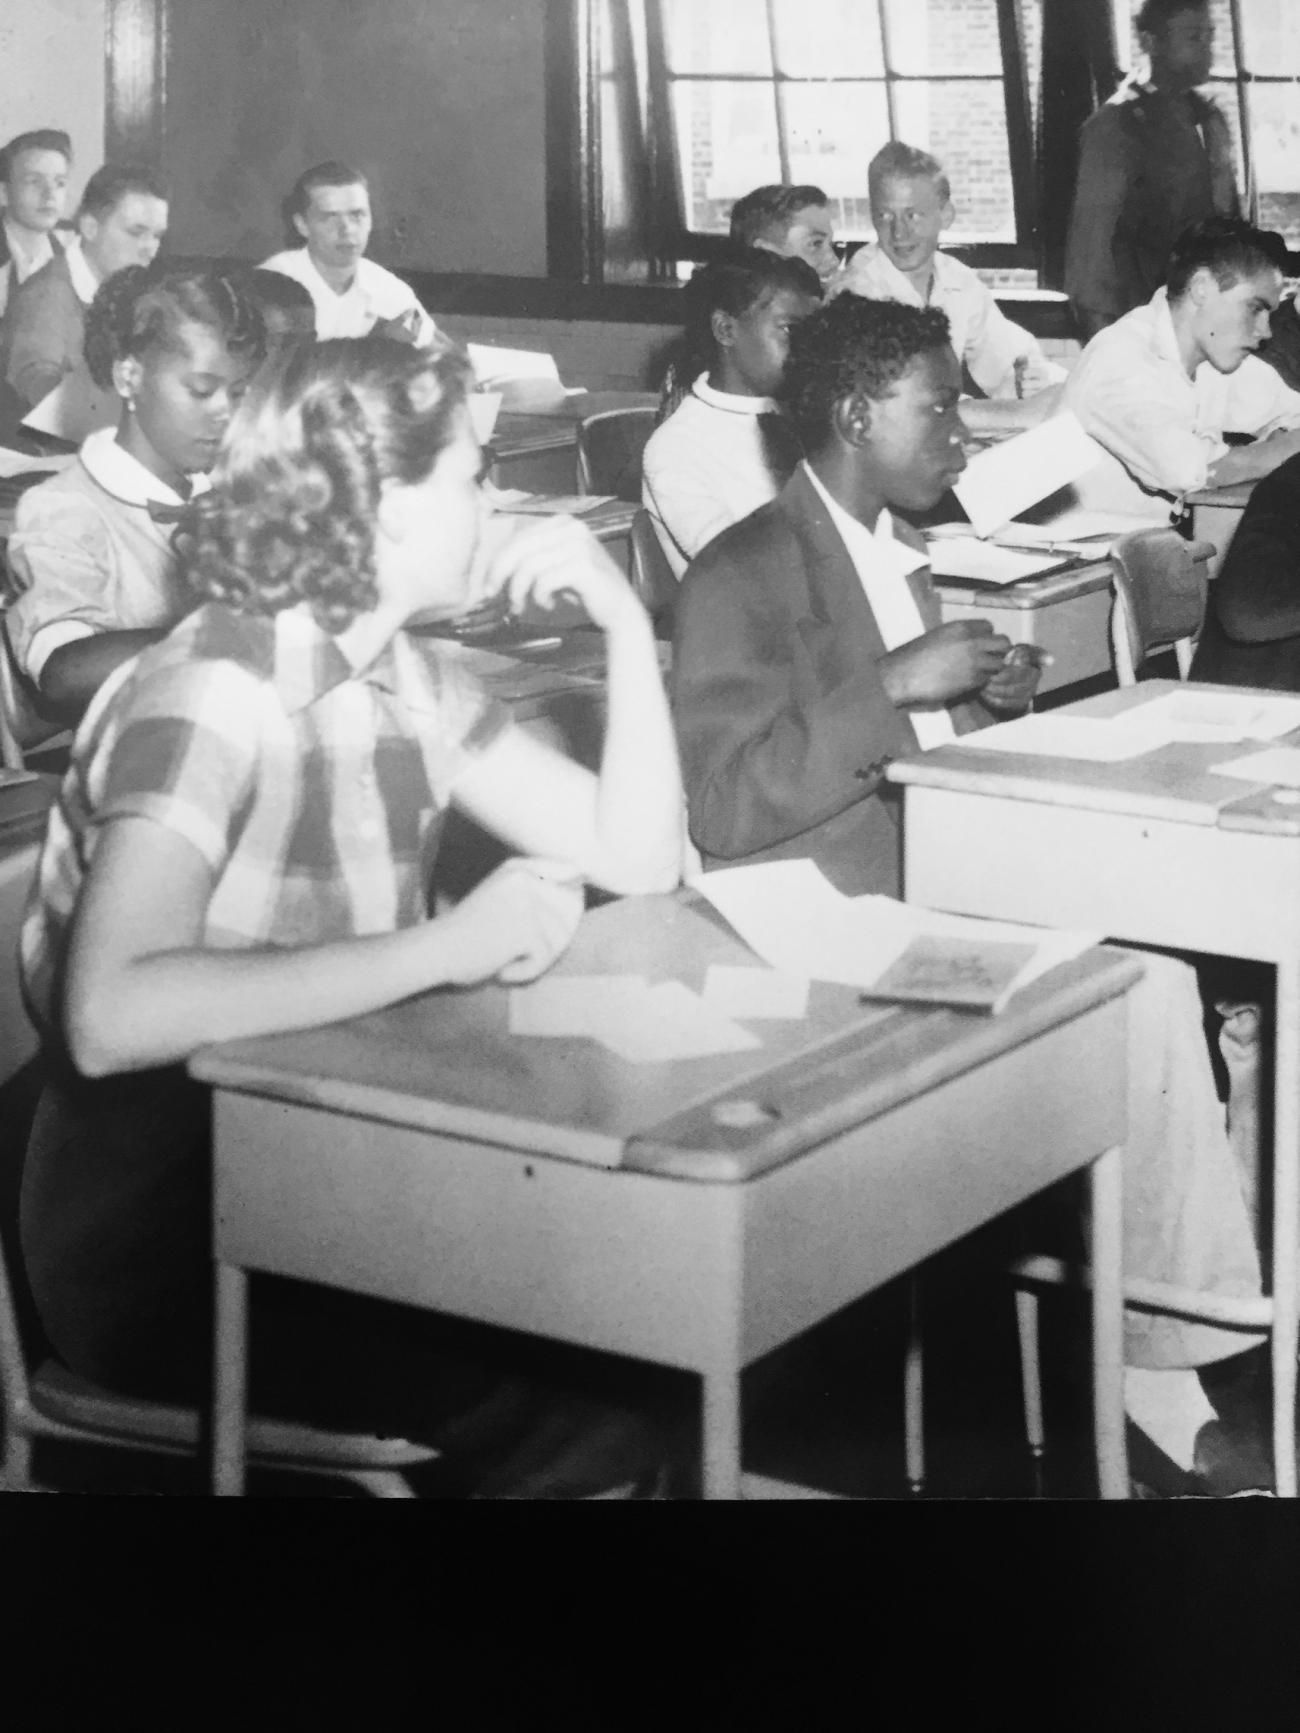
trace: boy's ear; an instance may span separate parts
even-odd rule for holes
[[[950,198],[943,206],[940,214],[941,218],[940,224],[941,230],[947,230],[954,224],[956,215],[955,206]]]
[[[1189,280],[1186,293],[1187,298],[1195,307],[1200,308],[1205,304],[1211,289],[1218,287],[1213,275],[1207,268],[1201,267],[1193,272]]]
[[[292,219],[293,226],[298,234],[306,241],[309,237],[309,231],[302,213],[294,213]]]
[[[845,443],[855,447],[863,446],[870,436],[872,429],[871,399],[860,391],[856,391],[837,402],[834,409],[833,422],[836,432]]]
[[[711,315],[710,325],[714,340],[720,347],[727,348],[734,347],[736,323],[734,316],[720,309],[715,309]]]

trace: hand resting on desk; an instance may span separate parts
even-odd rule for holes
[[[447,965],[447,977],[451,984],[469,986],[496,979],[508,984],[523,984],[537,979],[566,949],[576,931],[584,909],[583,883],[568,864],[537,859],[511,859],[502,864],[440,920],[449,937],[465,933],[464,951],[453,943]]]

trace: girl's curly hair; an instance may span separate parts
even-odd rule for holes
[[[472,370],[464,352],[446,339],[423,351],[392,338],[331,340],[293,350],[257,378],[236,412],[209,492],[196,502],[195,529],[180,547],[188,583],[200,599],[219,601],[239,612],[271,615],[305,600],[324,629],[337,634],[377,602],[375,536],[382,482],[389,479],[410,486],[426,478],[454,434]]]
[[[113,363],[129,358],[143,359],[157,352],[182,352],[180,328],[188,322],[205,326],[217,334],[230,352],[259,363],[265,348],[264,326],[259,306],[236,272],[175,261],[156,261],[147,266],[129,266],[103,281],[87,313],[83,350],[91,376],[102,388],[111,389]]]

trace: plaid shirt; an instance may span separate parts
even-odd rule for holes
[[[21,934],[24,978],[33,1014],[48,1031],[58,1026],[56,980],[75,906],[101,826],[118,816],[144,816],[184,836],[199,850],[213,876],[201,943],[208,948],[294,947],[395,930],[423,920],[442,817],[457,778],[509,722],[509,713],[438,648],[400,634],[371,666],[359,672],[302,607],[270,617],[244,616],[212,603],[196,610],[164,640],[118,670],[98,693],[77,734],[72,762],[51,815],[38,876]]]

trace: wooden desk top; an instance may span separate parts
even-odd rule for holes
[[[1171,743],[1135,758],[1108,763],[948,745],[895,761],[886,772],[892,782],[1089,810],[1123,813],[1236,830],[1260,831],[1280,836],[1300,836],[1300,809],[1291,792],[1210,773],[1209,766],[1253,754],[1272,744],[1300,745],[1300,730],[1278,742],[1247,741],[1230,744]],[[1101,694],[1052,711],[1053,717],[1111,717],[1169,692],[1235,694],[1257,700],[1269,696],[1257,690],[1159,680]]]
[[[1256,484],[1254,479],[1219,487],[1211,486],[1186,495],[1187,503],[1194,506],[1244,507],[1248,504]]]
[[[1100,590],[1108,590],[1112,583],[1112,568],[1108,558],[1083,563],[1040,577],[1024,579],[1006,586],[968,584],[935,577],[934,586],[941,599],[977,606],[982,610],[1034,610],[1061,604]]]
[[[587,1039],[512,1037],[507,1028],[507,989],[434,992],[381,1012],[318,1030],[235,1043],[207,1050],[191,1061],[192,1074],[213,1085],[532,1153],[702,1182],[741,1182],[777,1166],[1127,990],[1141,972],[1133,958],[1100,948],[1044,976],[997,1016],[861,1005],[853,988],[813,982],[805,1021],[750,1023],[762,1049],[671,1063],[631,1064]],[[709,963],[757,964],[756,959],[698,897],[682,894],[617,900],[589,913],[556,974],[629,973],[701,987]]]

